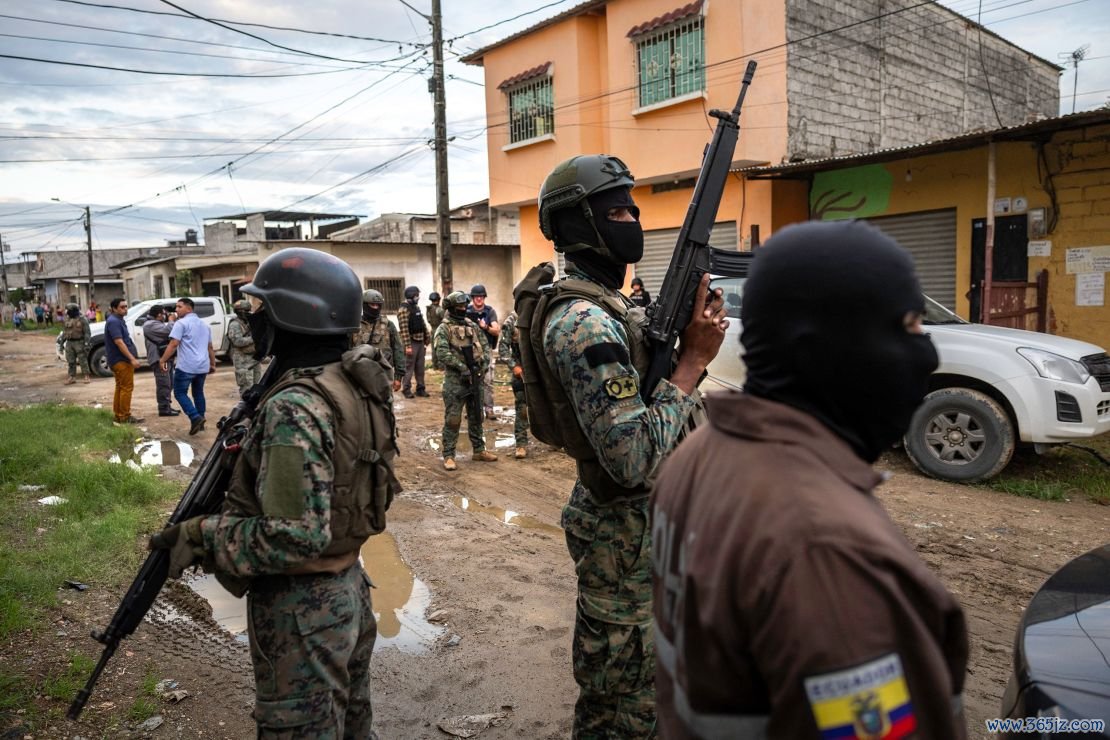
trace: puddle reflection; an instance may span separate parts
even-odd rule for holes
[[[445,632],[445,628],[428,622],[424,617],[431,600],[431,592],[421,580],[417,579],[402,559],[395,540],[391,535],[384,533],[370,538],[361,550],[361,561],[375,586],[371,593],[373,610],[378,623],[378,634],[374,650],[386,647],[395,647],[405,653],[418,654],[426,652],[432,643]],[[237,599],[225,590],[212,575],[206,575],[187,584],[211,605],[215,621],[237,637],[245,636],[247,630],[246,599]]]
[[[461,509],[470,513],[479,513],[489,515],[506,525],[529,529],[540,530],[555,534],[562,535],[562,528],[546,523],[532,517],[521,515],[514,511],[479,503],[468,497],[462,496],[452,497],[452,502]]]
[[[194,459],[194,450],[189,444],[183,442],[166,440],[156,441],[145,441],[136,445],[132,449],[119,453],[114,453],[108,460],[113,463],[122,463],[143,466],[177,466],[188,467]]]

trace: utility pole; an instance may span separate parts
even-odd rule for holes
[[[437,224],[436,258],[435,262],[443,295],[449,294],[453,288],[451,229],[449,215],[449,200],[444,78],[443,43],[441,5],[441,0],[432,0],[432,14],[430,19],[433,33],[433,78],[429,81],[433,92],[434,108],[434,136],[437,202],[436,206]]]
[[[94,300],[94,273],[92,243],[91,218],[90,208],[86,205],[85,210],[85,228],[87,236],[87,249],[89,280],[89,289],[88,304],[91,305]]]
[[[4,254],[5,250],[2,235],[0,235],[0,278],[2,278],[3,295],[0,299],[0,305],[7,302],[9,293],[6,271],[6,263]]]

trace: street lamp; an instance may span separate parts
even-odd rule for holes
[[[88,306],[92,305],[94,301],[94,271],[92,246],[91,215],[89,206],[84,206],[84,225],[86,232],[89,281],[88,294]],[[76,208],[83,208],[68,202],[54,196],[51,200],[69,205]]]

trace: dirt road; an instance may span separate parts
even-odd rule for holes
[[[430,374],[432,399],[397,400],[402,452],[397,469],[405,490],[390,512],[389,538],[383,538],[363,555],[375,585],[375,609],[384,611],[373,666],[375,725],[382,738],[447,738],[436,725],[454,716],[505,713],[481,738],[567,738],[576,690],[569,671],[574,592],[573,573],[558,526],[560,510],[574,480],[570,460],[533,442],[528,460],[518,461],[503,453],[498,463],[471,463],[464,441],[457,473],[442,471],[436,450],[442,421],[437,374]],[[1105,542],[1110,509],[1083,502],[1051,503],[1019,498],[979,488],[946,484],[917,476],[902,455],[888,455],[878,466],[893,473],[878,495],[916,548],[963,604],[970,625],[972,650],[965,701],[971,737],[985,737],[983,719],[996,716],[1010,668],[1013,634],[1024,605],[1047,575],[1067,560]],[[207,582],[196,585],[212,597],[216,612],[188,586],[172,584],[153,614],[114,661],[78,727],[61,721],[43,736],[89,735],[112,726],[128,728],[125,712],[147,672],[174,679],[191,697],[159,708],[165,721],[153,736],[251,738],[252,677],[245,642],[232,633],[241,628],[241,604],[217,598]],[[63,387],[64,367],[54,359],[50,337],[0,335],[0,403],[111,404],[112,379]],[[71,650],[98,655],[87,630],[104,624],[121,594],[95,590],[63,593],[63,602],[51,616],[57,626],[0,646],[0,658],[34,673],[64,661]],[[143,439],[181,441],[195,446],[198,460],[215,437],[214,428],[189,438],[185,421],[154,416],[153,379],[145,370],[136,377],[135,414],[147,417]],[[231,406],[236,396],[231,368],[222,364],[207,386],[211,419]],[[491,428],[490,442],[511,440],[512,420],[507,412]],[[166,466],[164,475],[186,480],[190,469]],[[508,387],[498,387],[497,402],[512,409]]]

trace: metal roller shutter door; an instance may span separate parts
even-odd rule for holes
[[[871,223],[896,240],[912,254],[924,293],[951,310],[955,310],[956,254],[957,222],[955,209],[943,210],[867,219]]]
[[[644,235],[644,252],[643,259],[635,265],[635,275],[643,280],[645,288],[654,298],[658,293],[675,247],[680,228],[646,231]],[[724,249],[735,249],[738,243],[737,236],[737,226],[735,221],[716,223],[709,238],[712,245]]]

